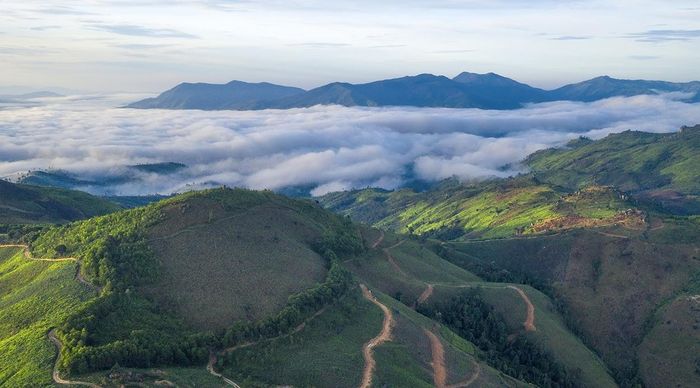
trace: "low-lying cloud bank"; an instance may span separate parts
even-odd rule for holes
[[[37,107],[6,107],[0,111],[0,177],[38,169],[61,169],[86,179],[116,176],[124,173],[124,166],[142,163],[177,162],[187,164],[187,168],[167,176],[138,172],[137,180],[89,190],[93,192],[126,195],[169,193],[192,187],[222,184],[260,189],[279,189],[296,186],[311,187],[314,195],[345,189],[375,186],[391,189],[401,186],[408,176],[430,181],[456,176],[463,179],[479,179],[491,176],[509,176],[525,170],[518,163],[527,155],[539,149],[563,144],[571,138],[583,135],[595,138],[630,129],[657,132],[675,131],[682,125],[700,123],[700,105],[679,102],[676,95],[615,98],[592,103],[560,102],[538,104],[514,111],[487,111],[475,109],[377,108],[314,107],[306,109],[255,111],[176,111],[115,109],[102,107],[89,98],[51,101]]]

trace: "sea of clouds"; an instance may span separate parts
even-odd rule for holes
[[[168,176],[142,172],[132,181],[102,188],[88,187],[91,192],[125,195],[163,194],[199,187],[224,184],[259,189],[280,189],[303,186],[311,188],[313,196],[340,190],[372,186],[390,189],[400,187],[408,177],[433,181],[455,176],[464,180],[510,176],[527,170],[520,163],[528,154],[547,147],[560,146],[579,135],[597,138],[630,129],[654,132],[675,132],[680,126],[700,123],[700,104],[687,104],[679,100],[683,95],[663,95],[608,99],[592,103],[560,102],[537,104],[511,111],[396,107],[388,108],[349,108],[337,106],[320,106],[304,109],[249,111],[142,110],[113,108],[140,96],[83,96],[43,100],[37,105],[0,105],[0,176],[12,176],[29,170],[46,169],[64,170],[84,179],[100,179],[124,174],[124,165],[178,161],[188,167]]]

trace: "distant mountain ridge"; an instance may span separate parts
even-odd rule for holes
[[[241,81],[232,81],[226,84],[183,83],[157,96],[129,104],[126,108],[153,109],[249,110],[302,108],[318,105],[366,106],[401,106],[492,109],[517,109],[528,103],[533,103],[564,100],[590,102],[617,96],[653,95],[661,93],[679,92],[688,94],[687,102],[700,102],[700,82],[674,83],[665,81],[625,80],[603,76],[551,90],[537,88],[494,73],[480,74],[464,72],[451,79],[442,75],[422,74],[359,84],[336,82],[306,91],[298,88],[267,83],[249,83]]]

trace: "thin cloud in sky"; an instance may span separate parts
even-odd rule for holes
[[[211,0],[175,1],[88,1],[66,0],[51,2],[50,6],[19,0],[5,0],[0,18],[0,47],[53,47],[59,52],[52,56],[35,51],[17,52],[0,62],[0,84],[52,85],[92,91],[127,90],[157,92],[185,80],[223,83],[234,79],[271,82],[309,88],[336,81],[361,82],[424,73],[455,75],[463,71],[502,73],[535,86],[548,88],[605,74],[621,78],[649,78],[676,81],[698,78],[700,41],[697,37],[697,5],[695,0],[633,2],[628,0],[527,1],[523,0],[351,1],[298,1],[264,0],[236,1]],[[123,49],[128,45],[150,45],[165,41],[174,43],[170,50],[155,50],[145,57]],[[665,61],[640,61],[632,56],[660,55]],[[156,73],[141,61],[169,65]],[[118,67],[130,61],[128,77]],[[566,43],[575,44],[577,50],[562,50]]]
[[[193,39],[198,37],[194,35],[171,29],[158,29],[135,25],[125,24],[91,24],[91,28],[122,35],[137,36],[163,38],[180,38]]]

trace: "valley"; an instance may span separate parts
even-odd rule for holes
[[[232,387],[298,386],[370,387],[374,386],[457,387],[475,386],[652,387],[695,381],[695,358],[686,350],[699,348],[697,305],[700,241],[700,224],[689,201],[698,194],[686,172],[663,178],[663,190],[674,190],[686,197],[672,206],[647,200],[651,185],[618,189],[619,177],[583,178],[587,171],[575,172],[579,185],[557,173],[543,158],[560,158],[563,151],[550,150],[529,158],[536,167],[531,174],[474,184],[447,180],[421,193],[404,189],[391,192],[372,189],[329,194],[317,200],[289,198],[272,192],[225,188],[185,193],[129,210],[106,206],[104,215],[87,215],[64,225],[38,224],[8,225],[4,245],[0,245],[0,384],[45,386],[53,384],[109,387],[123,384]],[[633,132],[567,148],[569,163],[581,167],[591,152],[604,161],[605,143],[637,135]],[[650,168],[643,153],[633,151],[651,181],[694,155],[682,150],[662,168]],[[662,142],[672,149],[694,146],[695,129],[686,129]],[[673,360],[656,373],[648,366],[663,356]],[[633,147],[652,147],[644,140],[624,139]]]

